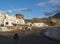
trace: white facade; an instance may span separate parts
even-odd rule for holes
[[[23,19],[19,19],[19,23],[23,25],[25,24],[25,21]]]
[[[33,23],[32,26],[38,27],[42,27],[49,26],[44,23]]]
[[[24,19],[17,19],[16,16],[10,16],[7,14],[0,14],[0,26],[3,22],[4,26],[13,26],[13,24],[23,24],[21,25],[25,24],[25,23]]]
[[[27,23],[25,24],[27,25],[31,25],[33,23],[29,22]]]
[[[5,15],[0,13],[0,25],[4,23]]]

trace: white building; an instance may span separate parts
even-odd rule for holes
[[[44,23],[40,23],[42,22],[38,23],[33,23],[32,26],[38,27],[42,27],[49,26]]]
[[[0,25],[4,23],[5,15],[1,13],[0,14]]]
[[[27,22],[29,23],[26,23],[26,25],[30,25],[29,26],[33,24],[31,22]]]
[[[19,24],[24,25],[25,23],[24,19],[17,19],[16,16],[10,16],[7,14],[1,14],[0,12],[0,25],[3,24],[5,26],[13,26],[13,24]]]

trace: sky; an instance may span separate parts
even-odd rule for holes
[[[51,13],[55,11],[55,10],[59,10],[60,6],[60,0],[0,0],[0,13],[8,13],[10,15],[14,16],[16,14],[23,14],[25,18],[30,18],[28,19],[33,18],[41,18],[46,17],[45,12],[47,13]]]

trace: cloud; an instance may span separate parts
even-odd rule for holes
[[[13,10],[7,10],[6,13],[10,14],[10,12],[11,14]]]
[[[33,10],[29,8],[18,8],[18,9],[6,10],[7,11],[0,10],[0,13],[8,14],[12,14],[11,13],[16,11],[19,12],[28,12]]]
[[[53,11],[49,9],[50,10],[45,11],[44,15],[47,16],[51,16],[53,13]]]
[[[52,6],[59,7],[60,7],[60,0],[49,0],[49,2]]]
[[[12,13],[12,10],[8,10],[6,11],[0,10],[0,13],[5,13],[9,14]]]
[[[44,7],[46,3],[44,2],[39,2],[37,5],[41,7]]]
[[[4,11],[0,10],[0,13],[4,13]]]
[[[40,2],[37,4],[38,6],[43,7],[47,4],[51,4],[51,6],[59,7],[60,9],[60,0],[45,0],[47,1]]]
[[[32,9],[26,8],[17,8],[19,9],[14,9],[14,11],[22,12],[31,11],[32,11]]]

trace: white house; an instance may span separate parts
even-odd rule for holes
[[[13,26],[13,24],[21,24],[21,25],[25,24],[25,23],[24,19],[17,19],[16,16],[10,16],[7,14],[0,14],[0,25],[3,24],[5,26]]]
[[[26,25],[33,25],[31,24],[33,23],[30,22],[26,23]]]
[[[40,23],[42,22],[38,23],[33,23],[32,26],[38,27],[42,27],[49,26],[44,23]]]

